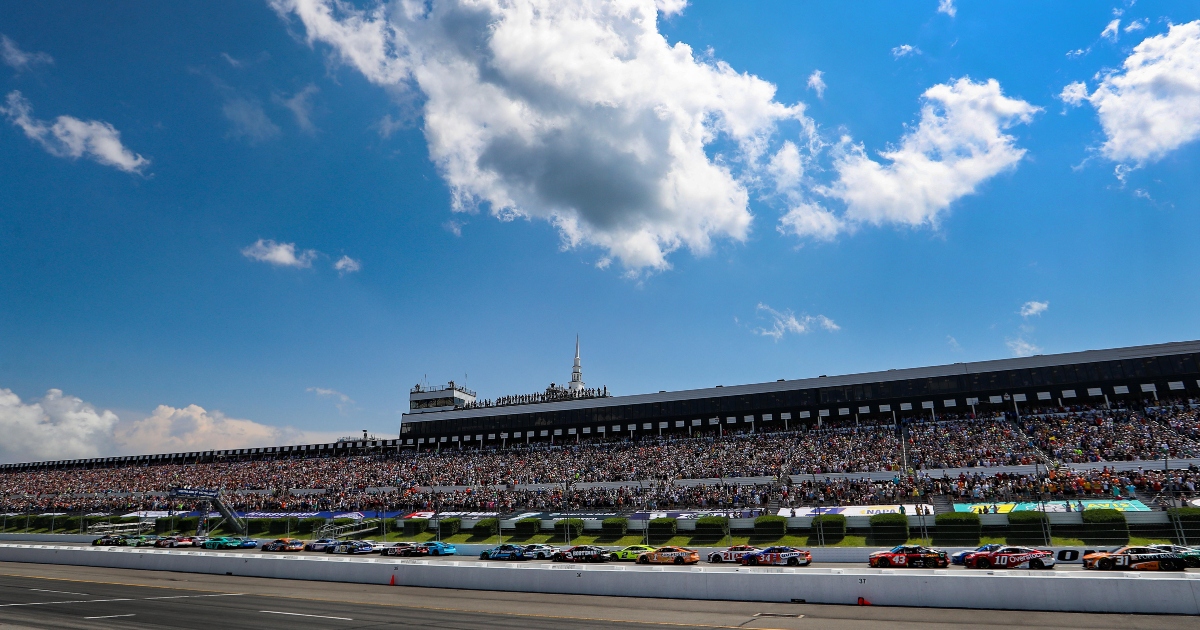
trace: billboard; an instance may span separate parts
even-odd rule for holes
[[[1055,501],[1031,502],[958,503],[954,504],[954,512],[998,513],[1003,514],[1022,511],[1040,511],[1060,513],[1080,511],[1080,505],[1085,509],[1113,509],[1124,512],[1148,512],[1153,510],[1138,500],[1092,500],[1066,501],[1059,500]]]

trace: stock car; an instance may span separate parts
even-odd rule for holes
[[[950,564],[946,551],[917,545],[899,545],[889,550],[873,552],[869,557],[869,566],[880,568],[894,567],[933,568],[945,568]]]
[[[138,536],[127,537],[125,544],[126,546],[135,547],[150,547],[155,546],[160,537],[156,535],[140,535]]]
[[[92,546],[126,546],[126,536],[113,534],[108,534],[92,541]]]
[[[760,551],[760,549],[751,545],[737,545],[726,548],[726,550],[712,552],[707,561],[711,563],[734,562],[740,562],[743,556],[749,553],[754,553]]]
[[[1150,545],[1150,548],[1160,551],[1178,554],[1182,556],[1187,566],[1192,568],[1200,566],[1200,549],[1177,545],[1161,544],[1159,545]]]
[[[605,562],[608,558],[608,553],[605,549],[591,545],[580,545],[560,550],[551,557],[551,560],[561,562]]]
[[[304,547],[304,551],[324,551],[331,546],[336,545],[338,541],[334,539],[324,538],[306,543]]]
[[[170,536],[161,538],[154,543],[156,547],[164,548],[185,547],[192,547],[196,546],[196,539],[191,536]]]
[[[259,544],[258,541],[250,538],[246,538],[237,538],[240,542],[240,548],[257,548]]]
[[[391,555],[395,555],[405,557],[413,557],[426,556],[430,555],[430,549],[422,544],[410,543],[402,543],[404,546],[397,545],[396,550]]]
[[[666,546],[639,555],[637,559],[637,563],[642,564],[695,564],[699,562],[700,558],[697,551],[680,547]]]
[[[510,544],[503,544],[484,551],[480,552],[480,559],[487,560],[525,560],[529,559],[523,547]]]
[[[813,562],[809,551],[786,546],[775,546],[757,551],[743,554],[740,560],[741,563],[749,566],[766,565],[807,566]]]
[[[452,544],[439,541],[431,541],[420,544],[427,549],[428,555],[434,556],[457,555],[457,548]]]
[[[262,545],[262,551],[278,551],[282,552],[301,551],[304,549],[305,545],[302,540],[291,538],[281,538]]]
[[[1186,559],[1180,554],[1142,546],[1125,546],[1111,552],[1097,552],[1083,556],[1083,569],[1089,569],[1110,570],[1115,569],[1138,570],[1186,570]]]
[[[654,547],[646,545],[631,545],[619,550],[615,551],[610,554],[609,559],[613,561],[636,561],[640,555],[647,552],[654,551]]]
[[[402,556],[401,551],[414,545],[414,543],[406,542],[400,542],[387,545],[377,546],[381,556]]]
[[[990,552],[1000,549],[1004,545],[994,544],[985,544],[972,550],[967,550],[956,552],[950,556],[951,564],[958,565],[964,565],[964,559],[967,555],[975,553]]]
[[[524,551],[525,555],[532,559],[549,559],[561,549],[547,544],[530,544],[524,546]]]
[[[1054,552],[1027,547],[1009,546],[1000,546],[999,549],[988,551],[978,551],[968,554],[964,559],[965,568],[982,569],[994,568],[1011,569],[1052,569],[1055,565]]]
[[[375,551],[374,547],[370,542],[364,541],[353,540],[341,542],[334,546],[326,549],[327,553],[352,555],[369,554]]]
[[[205,540],[202,544],[203,549],[240,549],[242,545],[242,540],[238,538],[226,537],[213,537]]]

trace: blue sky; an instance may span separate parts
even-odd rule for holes
[[[394,434],[413,383],[462,380],[485,397],[531,392],[568,379],[575,335],[581,335],[585,381],[626,394],[1192,339],[1200,297],[1195,247],[1200,149],[1200,10],[1184,2],[1041,3],[919,2],[840,3],[659,1],[549,3],[535,20],[524,10],[533,0],[505,5],[435,0],[415,17],[397,5],[280,1],[181,5],[39,3],[14,6],[0,15],[0,91],[0,337],[0,425],[12,438],[0,451],[3,461],[312,439],[364,429]]]

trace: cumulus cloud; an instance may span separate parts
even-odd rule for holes
[[[1172,26],[1167,33],[1147,38],[1136,46],[1120,68],[1102,75],[1096,89],[1088,96],[1085,84],[1077,82],[1067,86],[1060,97],[1069,104],[1079,105],[1086,101],[1095,109],[1107,139],[1099,148],[1101,154],[1114,161],[1137,166],[1156,161],[1178,148],[1200,138],[1200,20]]]
[[[954,0],[939,0],[937,12],[945,14],[952,18],[956,16],[956,8],[954,4]]]
[[[595,246],[631,270],[666,269],[670,253],[682,247],[702,256],[716,239],[745,240],[750,230],[749,190],[780,122],[791,120],[810,128],[802,106],[777,103],[774,85],[678,43],[672,44],[658,31],[658,15],[681,12],[686,2],[642,0],[435,0],[420,3],[397,0],[360,9],[339,0],[270,0],[281,17],[299,20],[309,43],[328,45],[335,59],[361,72],[367,79],[396,93],[418,91],[423,97],[423,126],[430,154],[452,192],[453,210],[470,212],[483,206],[498,219],[542,219],[557,227],[564,247]]]
[[[819,98],[823,98],[823,95],[826,88],[826,85],[823,79],[823,72],[819,70],[814,70],[807,80],[807,87],[815,92]]]
[[[823,315],[814,315],[802,314],[798,316],[790,309],[780,312],[763,303],[759,303],[756,308],[759,317],[769,320],[769,326],[755,328],[754,332],[760,335],[770,337],[777,341],[788,334],[805,334],[819,328],[828,331],[837,331],[841,328],[831,319]]]
[[[1149,18],[1142,18],[1144,19],[1131,21],[1123,30],[1124,32],[1129,33],[1143,30],[1149,25]]]
[[[1006,340],[1006,344],[1014,357],[1026,357],[1041,353],[1042,348],[1028,341],[1022,337],[1016,337],[1018,338]]]
[[[311,83],[289,98],[278,94],[274,96],[274,101],[291,111],[295,118],[298,128],[307,133],[313,133],[317,130],[311,120],[312,112],[312,106],[311,99],[319,90],[316,85]]]
[[[85,157],[98,163],[131,173],[140,173],[150,164],[149,160],[125,148],[120,139],[120,133],[109,123],[94,120],[85,121],[69,116],[59,116],[53,124],[33,117],[31,103],[18,91],[12,91],[7,96],[5,105],[0,107],[0,111],[30,139],[42,146],[50,155],[73,159]]]
[[[244,138],[251,144],[257,144],[275,137],[280,133],[280,129],[267,115],[259,101],[242,97],[232,97],[225,101],[222,107],[222,113],[231,124],[229,135],[236,138]]]
[[[918,48],[908,44],[902,44],[902,45],[892,48],[891,52],[893,57],[897,59],[911,55],[919,55],[923,52]]]
[[[305,268],[311,267],[312,261],[319,255],[316,250],[302,250],[298,252],[295,243],[278,243],[269,239],[260,239],[253,244],[242,249],[241,253],[247,258],[271,264],[275,266]]]
[[[1016,166],[1026,153],[1006,131],[1014,125],[1029,122],[1040,109],[1022,100],[1006,97],[997,81],[976,82],[964,77],[952,83],[935,85],[924,92],[920,122],[900,139],[899,145],[880,152],[883,163],[870,157],[863,147],[844,138],[834,164],[838,179],[832,185],[815,187],[819,193],[846,204],[841,216],[816,206],[802,207],[784,218],[785,229],[799,236],[831,239],[837,231],[865,223],[879,226],[887,222],[909,226],[934,225],[956,200],[974,193],[983,182]]]
[[[1117,41],[1119,35],[1120,19],[1114,19],[1104,28],[1100,35],[1101,39],[1105,39],[1113,42]]]
[[[28,52],[23,50],[11,39],[6,35],[0,34],[0,58],[6,64],[18,72],[18,73],[38,65],[46,65],[53,64],[53,59],[49,54],[42,52]]]
[[[166,452],[276,445],[326,439],[324,434],[309,434],[290,427],[273,427],[248,420],[232,419],[217,411],[210,412],[194,404],[180,409],[161,405],[149,416],[141,420],[121,421],[113,411],[99,410],[77,397],[66,395],[58,389],[51,389],[40,399],[24,401],[10,390],[0,388],[0,431],[6,439],[0,441],[0,462],[13,462],[100,457],[122,454]]]
[[[345,394],[333,389],[316,387],[309,387],[305,391],[316,394],[320,398],[331,398],[335,400],[335,405],[339,411],[344,413],[347,407],[352,405],[356,402]]]
[[[802,201],[792,206],[781,219],[777,229],[781,234],[826,241],[833,241],[838,235],[849,227],[839,216],[817,203]]]
[[[361,270],[361,262],[351,258],[346,255],[344,255],[336,261],[332,267],[339,272],[339,276],[344,274],[357,272]]]
[[[1023,304],[1019,312],[1020,316],[1024,318],[1027,318],[1040,315],[1048,309],[1049,305],[1049,301],[1030,301]]]

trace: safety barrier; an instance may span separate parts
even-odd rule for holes
[[[0,544],[0,561],[155,570],[274,578],[497,591],[689,599],[853,604],[864,600],[876,605],[1025,610],[1177,614],[1200,615],[1200,574],[1104,572],[960,571],[928,569],[854,569],[698,566],[681,569],[616,565],[570,565],[489,563],[470,560],[450,561],[222,553],[198,551],[74,547]]]

